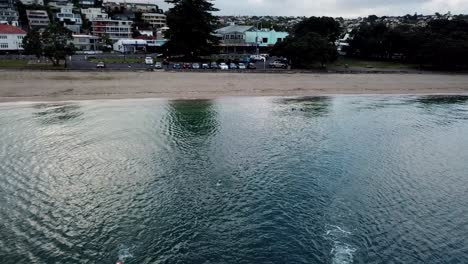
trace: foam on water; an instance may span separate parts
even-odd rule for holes
[[[352,234],[352,233],[337,225],[326,225],[326,231],[324,237],[328,240],[332,242],[333,246],[330,252],[333,264],[348,264],[353,263],[354,254],[357,250],[352,244],[348,242],[349,238]]]

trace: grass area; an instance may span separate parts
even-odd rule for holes
[[[352,58],[340,57],[337,61],[332,64],[328,66],[335,67],[342,67],[346,65],[350,67],[376,68],[387,69],[404,69],[417,68],[417,65],[407,64],[402,63],[393,61],[379,61],[367,60],[363,60]]]
[[[4,59],[0,60],[0,68],[26,68],[28,62],[27,60],[23,60],[17,59],[19,60],[11,59]]]
[[[88,59],[88,61],[97,63],[100,62],[104,62],[105,64],[124,63],[144,63],[144,58],[140,58],[128,57],[127,58],[121,57],[109,57],[107,58],[94,58]],[[159,61],[155,58],[153,58],[153,61],[155,62]]]

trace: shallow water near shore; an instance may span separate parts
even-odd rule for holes
[[[301,98],[252,97],[186,101],[174,100],[135,100],[5,104],[0,106],[0,253],[3,263],[114,263],[119,259],[128,263],[468,263],[468,96],[338,96]]]

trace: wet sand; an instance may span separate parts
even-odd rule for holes
[[[179,72],[59,72],[19,71],[1,71],[0,76],[0,102],[29,101],[50,101],[73,100],[148,98],[205,99],[228,96],[300,96],[366,94],[468,94],[468,75],[444,74],[305,74],[295,73],[291,74],[283,73],[273,74],[251,73],[201,73]]]

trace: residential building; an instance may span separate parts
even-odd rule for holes
[[[104,19],[108,19],[108,14],[104,12],[105,11],[101,8],[88,8],[86,9],[81,9],[81,12],[85,17],[87,19],[90,21],[96,20],[96,19],[100,20]]]
[[[57,21],[62,22],[65,27],[75,33],[80,33],[82,22],[81,15],[79,14],[74,14],[72,8],[62,8],[61,7],[60,12],[56,13],[56,19]]]
[[[154,29],[158,29],[166,26],[166,16],[165,14],[153,13],[142,13],[142,19],[150,24]]]
[[[0,9],[11,9],[15,10],[16,2],[15,0],[0,0]]]
[[[30,30],[31,29],[36,29],[43,28],[47,27],[50,22],[47,12],[44,10],[26,10],[27,17]]]
[[[219,29],[215,31],[216,35],[220,38],[223,46],[246,46],[246,32],[255,29],[255,27],[253,26],[231,25],[230,26],[224,27]]]
[[[268,49],[273,47],[277,42],[282,41],[288,36],[288,32],[281,32],[273,30],[267,29],[260,29],[260,30],[253,26],[230,25],[226,27],[221,28],[215,31],[215,35],[219,37],[220,41],[220,46],[224,48],[225,52],[238,52],[257,51],[257,49]]]
[[[130,39],[132,35],[132,30],[131,32],[132,25],[132,21],[125,21],[106,19],[99,20],[92,20],[92,35],[102,38],[106,36],[114,42],[120,39]]]
[[[133,12],[139,12],[158,13],[162,13],[164,12],[160,9],[159,9],[158,5],[154,4],[146,3],[126,3],[127,9]]]
[[[95,36],[89,35],[87,35],[73,34],[73,40],[72,42],[77,50],[80,51],[93,51],[97,50],[99,44],[98,42],[99,38]]]
[[[248,43],[255,43],[260,47],[273,47],[277,42],[281,42],[282,41],[288,36],[288,32],[278,32],[274,30],[264,29],[260,29],[262,30],[254,30],[245,32],[246,36],[245,40],[247,44]]]
[[[95,0],[79,0],[79,6],[83,8],[87,8],[94,7],[95,5]]]
[[[19,1],[25,5],[39,5],[43,6],[44,5],[44,1],[42,0],[21,0]]]
[[[128,38],[130,39],[120,39],[113,44],[113,50],[116,51],[124,53],[133,53],[139,50],[145,50],[147,46],[147,41],[142,39],[134,39]]]
[[[53,0],[48,3],[48,5],[49,7],[54,10],[58,10],[57,11],[63,8],[73,9],[74,7],[73,3],[71,1],[67,0]]]
[[[19,26],[18,19],[18,13],[16,10],[10,9],[0,9],[0,24],[7,24],[15,26]]]
[[[19,28],[14,26],[8,25],[0,25],[0,51],[4,52],[13,51],[18,51],[23,50],[22,41],[26,34],[26,32]]]

